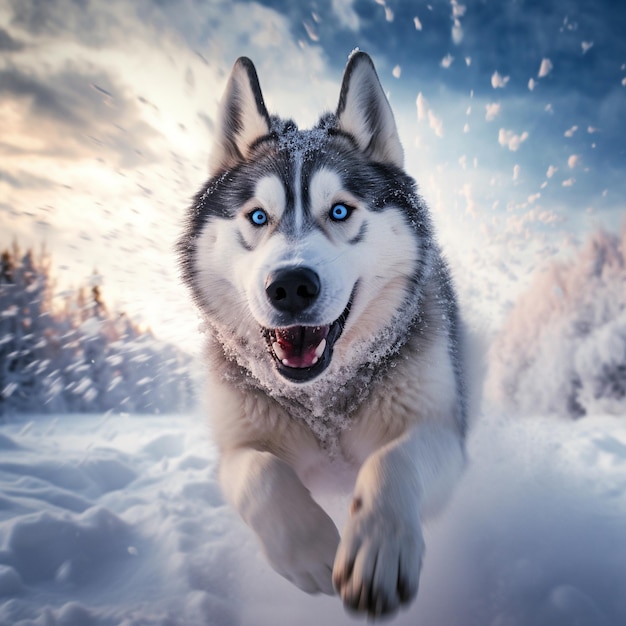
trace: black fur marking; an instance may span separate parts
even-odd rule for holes
[[[250,145],[249,149],[251,153],[263,146],[264,143],[272,143],[278,141],[278,136],[274,133],[269,133],[258,138]]]
[[[220,167],[225,168],[244,159],[244,155],[241,150],[237,138],[245,133],[246,117],[243,110],[244,94],[249,88],[255,103],[257,114],[264,119],[269,130],[270,124],[270,118],[265,106],[257,74],[253,64],[247,57],[240,57],[235,64],[235,68],[241,68],[245,73],[247,80],[247,85],[231,79],[224,101],[220,133],[222,149],[226,153],[222,156]]]
[[[363,241],[368,231],[368,222],[364,221],[361,226],[357,235],[348,241],[348,244],[355,245]]]
[[[338,118],[345,110],[352,74],[355,69],[359,64],[364,62],[369,64],[372,70],[376,71],[370,57],[366,53],[360,52],[355,52],[350,58],[344,72],[336,114]]]
[[[251,89],[253,93],[258,113],[267,121],[269,128],[270,118],[265,105],[256,70],[252,61],[246,57],[241,57],[235,62],[245,69]]]
[[[241,232],[237,232],[237,240],[240,246],[246,250],[247,251],[252,251],[254,248],[247,243],[244,238]]]

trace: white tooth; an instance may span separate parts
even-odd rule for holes
[[[286,352],[278,342],[273,342],[272,347],[276,355],[279,359],[284,361],[286,357]]]
[[[315,365],[319,360],[319,359],[316,355],[312,361],[312,365]]]
[[[321,357],[325,349],[326,345],[326,339],[322,339],[322,340],[318,346],[315,351],[316,361]]]
[[[289,363],[287,359],[285,358],[283,359],[282,360],[282,364],[286,366],[289,366]]]

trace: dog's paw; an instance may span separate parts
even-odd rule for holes
[[[354,611],[368,613],[372,618],[394,613],[403,604],[410,602],[416,596],[424,548],[424,544],[419,521],[398,519],[392,512],[356,510],[347,524],[335,560],[333,572],[333,582],[346,607]]]
[[[321,592],[330,595],[335,593],[332,581],[332,570],[339,539],[339,534],[335,525],[329,516],[316,504],[304,510],[294,510],[293,515],[272,521],[272,529],[268,528],[265,537],[260,537],[264,552],[273,568],[280,574],[305,592],[313,594]]]

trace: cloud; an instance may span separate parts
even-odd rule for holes
[[[43,2],[36,0],[9,0],[12,11],[11,24],[35,36],[58,37],[78,41],[85,46],[97,48],[123,38],[129,33],[124,27],[124,20],[119,18],[114,9],[116,2],[106,3],[98,3],[98,7],[93,6],[88,9],[82,0],[47,0]]]
[[[401,66],[399,65],[395,65],[392,71],[392,75],[396,78],[399,79],[401,75]]]
[[[562,186],[565,187],[572,187],[575,183],[576,179],[572,177],[568,179],[567,179],[562,182]]]
[[[23,50],[26,46],[23,42],[18,40],[11,36],[9,32],[4,29],[0,27],[0,52],[17,52]]]
[[[32,72],[14,66],[0,71],[0,105],[4,105],[11,114],[4,124],[0,153],[6,156],[31,154],[44,155],[73,159],[92,158],[110,158],[119,166],[129,167],[150,160],[152,153],[150,142],[160,134],[142,119],[138,105],[132,95],[110,75],[101,70],[73,67],[57,73],[47,73],[42,78]],[[98,89],[93,85],[108,85]]]
[[[540,67],[538,73],[538,78],[542,78],[546,76],[550,73],[553,68],[553,65],[550,59],[544,57],[541,62]]]
[[[588,41],[583,41],[582,43],[581,41],[581,46],[583,54],[585,54],[594,46],[594,42],[592,41],[586,42]]]
[[[556,167],[552,165],[550,165],[546,173],[547,178],[552,178],[557,171],[558,171],[558,167]]]
[[[491,83],[493,88],[504,88],[511,78],[508,76],[503,76],[499,74],[496,70],[491,77]]]
[[[535,82],[534,78],[530,78],[528,82],[528,88],[531,92],[532,91],[534,90],[536,85],[536,80]]]
[[[334,14],[338,19],[340,25],[354,32],[358,31],[360,25],[359,18],[353,7],[354,0],[332,0],[331,6]]]
[[[421,31],[423,28],[422,24],[418,17],[416,15],[414,18],[414,22],[415,28],[416,30]]]
[[[576,125],[574,125],[566,131],[565,130],[564,136],[568,138],[569,138],[573,137],[574,133],[578,130],[578,126]]]
[[[506,146],[512,151],[517,151],[522,143],[525,142],[528,137],[528,133],[529,132],[525,131],[520,135],[515,134],[514,131],[508,130],[502,128],[499,130],[498,141],[501,146]]]
[[[34,189],[47,190],[53,187],[57,184],[51,179],[33,175],[29,173],[18,170],[13,172],[0,169],[0,184],[4,183],[15,189]]]

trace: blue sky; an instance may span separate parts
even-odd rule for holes
[[[195,345],[196,319],[178,280],[172,249],[186,204],[205,178],[217,105],[231,65],[240,54],[250,56],[256,64],[269,109],[307,126],[325,109],[335,109],[344,63],[355,46],[370,53],[393,106],[405,149],[407,166],[433,210],[440,237],[471,313],[494,327],[540,265],[554,255],[569,255],[573,245],[601,226],[613,231],[622,227],[626,192],[626,4],[615,1],[440,0],[428,2],[381,0],[338,0],[245,2],[178,0],[97,1],[81,0],[0,0],[0,210],[0,245],[16,237],[25,246],[46,241],[59,269],[59,288],[87,281],[95,267],[102,276],[104,294],[166,336]]]

